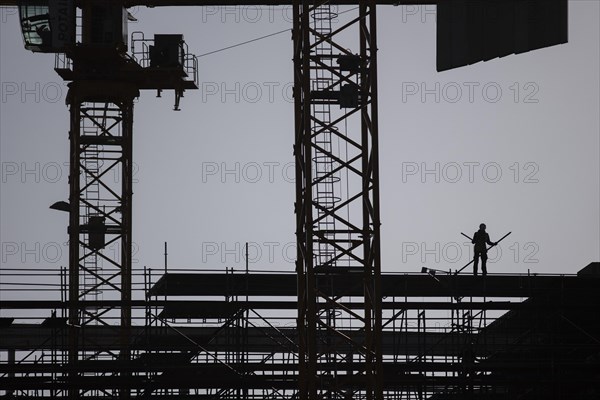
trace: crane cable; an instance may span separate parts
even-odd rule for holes
[[[273,33],[260,37],[232,45],[216,50],[205,53],[197,56],[197,58],[203,57],[209,55],[223,51],[240,46],[247,44],[267,38],[286,32],[291,31],[291,29],[286,29],[281,31]]]
[[[287,29],[276,32],[263,36],[235,44],[219,49],[215,50],[196,56],[198,58],[204,57],[210,55],[227,50],[247,44],[281,34],[290,31],[291,33],[291,29]],[[337,13],[340,15],[357,9],[360,7],[356,7],[354,8],[350,9]]]

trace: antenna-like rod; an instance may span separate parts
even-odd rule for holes
[[[168,250],[167,252],[168,246],[166,240],[164,243],[164,270],[165,274],[167,273],[168,257]]]

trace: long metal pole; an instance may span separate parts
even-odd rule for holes
[[[69,136],[70,144],[69,205],[69,221],[68,232],[69,238],[68,301],[69,307],[68,320],[69,344],[68,359],[69,369],[68,376],[69,386],[68,395],[70,400],[77,400],[79,396],[79,391],[77,387],[77,372],[79,345],[79,332],[80,328],[79,313],[79,261],[80,245],[79,241],[80,217],[79,197],[80,193],[80,153],[79,149],[80,125],[80,113],[81,103],[71,87],[67,100],[70,107],[70,127]]]
[[[473,259],[470,261],[460,269],[459,270],[455,272],[455,275],[459,274],[463,270],[474,262],[474,259]],[[496,244],[499,243],[513,232],[509,232],[496,242]],[[471,240],[473,240],[462,232],[460,233],[462,234]],[[489,247],[486,249],[488,250],[495,246],[496,245],[493,245]]]

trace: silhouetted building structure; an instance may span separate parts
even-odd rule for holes
[[[133,301],[132,359],[126,362],[104,361],[99,357],[78,363],[82,374],[77,382],[67,380],[68,328],[66,318],[61,318],[69,304],[62,302],[4,301],[2,310],[46,308],[50,317],[39,324],[23,324],[4,319],[0,325],[0,350],[5,354],[25,352],[37,355],[16,364],[14,357],[2,357],[0,386],[19,398],[63,398],[64,390],[75,384],[91,398],[99,398],[103,388],[126,386],[138,398],[241,399],[295,398],[298,382],[298,333],[294,321],[297,287],[295,274],[273,273],[195,273],[170,271],[154,283],[147,282],[147,300]],[[600,389],[600,264],[592,263],[575,275],[488,275],[484,285],[471,275],[438,275],[434,278],[427,274],[384,274],[382,289],[383,327],[382,334],[383,374],[382,381],[385,397],[392,399],[426,398],[435,399],[596,399]],[[328,295],[341,297],[341,303],[350,310],[361,310],[359,274],[346,273],[331,274],[331,282],[319,288]],[[358,341],[365,333],[348,325],[335,332],[348,338],[334,345],[349,358],[343,370],[334,364],[322,366],[338,371],[337,380],[353,379],[360,386],[360,379],[353,374],[361,367],[352,362],[353,354],[362,350],[349,345],[348,339]],[[119,327],[97,325],[87,327],[86,340],[94,344],[87,351],[119,351]],[[126,371],[132,376],[126,381],[120,380],[117,374]],[[319,349],[331,344],[320,341]],[[58,309],[58,316],[51,313],[51,309]]]

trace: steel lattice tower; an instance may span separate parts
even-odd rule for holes
[[[380,237],[377,112],[376,39],[375,2],[360,2],[358,15],[337,29],[323,27],[322,20],[336,17],[326,3],[295,2],[293,23],[294,65],[296,196],[298,299],[299,364],[299,394],[301,399],[318,399],[353,398],[382,399],[381,352]],[[341,271],[361,276],[363,296],[350,299],[364,304],[363,312],[355,312],[340,303],[345,294],[330,294],[335,283],[332,275]],[[354,29],[358,30],[359,54],[354,54],[336,40]],[[361,341],[351,339],[341,331],[348,328],[364,332]],[[336,181],[346,178],[346,191],[334,189]],[[347,123],[351,124],[349,130],[342,129]],[[352,131],[352,122],[359,127]]]
[[[75,81],[70,86],[68,101],[71,117],[70,138],[71,154],[70,171],[69,277],[69,365],[75,370],[81,360],[108,359],[129,360],[131,356],[130,348],[131,312],[131,239],[132,163],[133,99],[139,95],[139,91],[135,85],[127,85],[122,82],[87,82]],[[87,350],[94,346],[85,335],[87,325],[100,325],[111,326],[118,331],[118,342],[104,351]],[[91,297],[97,301],[98,292],[104,294],[103,300],[120,300],[119,307],[105,306],[103,301],[96,302],[100,306],[89,309],[80,303]],[[79,398],[78,373],[71,372],[70,381],[72,385],[69,398]],[[129,390],[120,390],[120,398],[128,398]],[[108,249],[111,244],[118,246],[119,251],[113,252]]]

